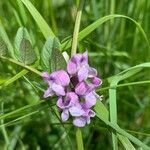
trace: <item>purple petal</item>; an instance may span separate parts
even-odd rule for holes
[[[46,98],[53,95],[54,94],[51,88],[50,87],[44,92],[44,96],[42,97]]]
[[[79,95],[85,95],[88,90],[88,85],[84,82],[82,82],[78,84],[75,88],[75,92]]]
[[[92,83],[96,86],[100,86],[102,84],[102,80],[101,79],[97,77],[93,77],[92,79]]]
[[[42,75],[43,78],[47,80],[48,78],[49,80],[50,74],[47,72],[43,72]]]
[[[77,64],[71,60],[70,60],[67,65],[67,69],[68,73],[72,75],[76,74],[77,70]]]
[[[52,85],[52,89],[56,94],[56,95],[60,96],[58,95],[64,96],[65,94],[64,88],[60,85],[53,83]]]
[[[62,98],[59,98],[57,102],[57,106],[62,109],[64,109],[64,106]]]
[[[69,85],[70,79],[68,74],[63,70],[61,70],[57,71],[56,81],[57,80],[58,80],[62,86],[66,86]]]
[[[68,110],[64,110],[61,114],[61,118],[63,122],[67,121],[69,118],[69,114]]]
[[[88,61],[88,51],[85,51],[83,54],[83,56],[87,63]]]
[[[85,126],[87,121],[86,118],[82,117],[77,117],[73,120],[73,124],[78,127],[84,127]]]
[[[78,97],[76,93],[72,92],[68,92],[66,95],[66,99],[70,99],[72,104],[74,104],[78,102]]]
[[[91,92],[85,96],[85,106],[86,108],[90,108],[96,104],[96,101],[97,99],[93,92]]]
[[[80,63],[83,57],[83,54],[77,53],[79,54],[76,54],[70,59],[77,64],[78,63]]]
[[[80,82],[87,79],[88,75],[88,67],[83,66],[83,67],[80,68],[78,72],[78,78],[79,82]]]
[[[69,111],[71,115],[76,117],[81,116],[84,112],[81,107],[80,105],[80,107],[76,106],[71,106],[73,107],[69,108]]]
[[[89,77],[93,77],[97,76],[97,70],[95,68],[89,67]]]
[[[94,111],[90,109],[88,113],[89,117],[95,117],[95,115],[96,115]]]

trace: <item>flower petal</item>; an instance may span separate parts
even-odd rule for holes
[[[60,96],[58,95],[64,96],[65,94],[64,88],[60,85],[53,83],[52,85],[52,89],[56,94],[56,95]]]
[[[69,111],[71,115],[76,117],[81,116],[84,112],[81,107],[82,106],[78,107],[80,106],[71,106],[73,107],[69,108]]]
[[[46,98],[53,95],[54,93],[50,87],[44,92],[44,96],[42,97]]]
[[[43,80],[47,82],[50,87],[51,85],[50,74],[48,72],[43,72],[42,75],[42,77],[45,79]]]
[[[70,75],[73,75],[77,73],[77,65],[74,61],[70,60],[69,61],[67,65],[67,70]]]
[[[86,51],[82,54],[82,59],[86,62],[84,63],[88,63],[88,52]]]
[[[78,78],[79,82],[83,82],[82,81],[87,79],[88,75],[88,67],[84,66],[80,68],[78,72]]]
[[[90,108],[96,104],[96,101],[97,99],[93,92],[88,93],[85,97],[85,106],[86,108]]]
[[[87,84],[84,82],[82,82],[78,84],[77,85],[75,88],[75,92],[79,95],[85,95],[89,88]]]
[[[101,79],[97,77],[93,77],[92,80],[92,82],[96,87],[101,85],[102,84],[102,80]]]
[[[70,81],[69,75],[67,74],[68,73],[63,70],[59,70],[58,72],[57,70],[57,79],[55,80],[58,80],[62,86],[68,86]]]
[[[62,98],[60,97],[57,102],[57,106],[62,109],[64,109],[64,106]]]
[[[77,103],[79,99],[78,98],[77,94],[73,92],[68,92],[66,95],[66,99],[70,99],[72,104],[73,104]]]
[[[93,77],[97,76],[97,70],[95,68],[89,67],[89,77]]]
[[[80,63],[83,58],[83,54],[79,53],[77,54],[76,54],[70,59],[77,64]]]
[[[69,113],[67,109],[65,110],[61,113],[61,118],[63,122],[67,121],[69,118]]]
[[[47,72],[43,72],[42,75],[43,78],[47,80],[48,78],[49,80],[50,74]]]
[[[87,121],[85,117],[77,117],[73,120],[73,124],[78,127],[84,127],[85,126]]]
[[[90,109],[88,113],[89,117],[95,117],[95,115],[96,115],[94,111]]]
[[[69,85],[70,80],[69,76],[66,71],[62,70],[57,70],[59,71],[56,71],[51,74],[50,75],[50,79],[52,83],[61,84],[59,85],[65,86]]]

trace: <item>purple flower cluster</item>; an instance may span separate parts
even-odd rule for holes
[[[44,96],[46,98],[55,94],[56,95],[58,96],[57,105],[60,108],[61,112],[61,118],[63,122],[67,121],[68,120],[70,115],[71,115],[73,119],[73,123],[75,126],[82,127],[90,123],[90,118],[95,116],[95,112],[91,109],[96,103],[97,100],[102,98],[95,91],[96,88],[102,84],[102,80],[101,79],[97,77],[97,70],[89,66],[88,61],[88,55],[86,51],[85,53],[81,54],[75,54],[69,61],[67,65],[67,71],[61,70],[56,71],[51,74],[47,73],[49,72],[44,72],[42,75],[44,79],[48,84],[49,88],[45,91]]]

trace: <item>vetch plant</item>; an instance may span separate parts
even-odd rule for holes
[[[0,117],[2,138],[0,142],[0,149],[61,149],[61,148],[82,150],[87,149],[111,149],[116,150],[120,149],[133,150],[140,148],[146,150],[150,149],[149,145],[150,141],[148,138],[149,134],[142,133],[148,131],[149,115],[149,104],[148,98],[150,94],[149,89],[144,87],[150,83],[149,74],[145,74],[150,66],[149,58],[150,46],[149,41],[145,32],[145,27],[149,32],[149,23],[147,20],[150,4],[147,0],[138,1],[133,12],[130,6],[134,6],[136,2],[126,2],[126,9],[124,9],[124,2],[115,8],[115,0],[111,3],[94,0],[90,2],[86,1],[86,12],[83,14],[84,18],[81,22],[82,11],[85,0],[72,1],[72,6],[64,0],[58,4],[52,0],[46,1],[35,1],[25,0],[9,1],[1,0],[0,5],[0,84],[0,91],[1,113]],[[125,10],[131,15],[136,12],[133,16],[137,21],[125,15],[113,14],[119,10]],[[102,74],[105,79],[103,81],[107,87],[101,87],[102,82],[96,70],[100,65]],[[19,26],[14,42],[12,42],[14,30]],[[107,100],[101,102],[102,96],[98,95],[103,91]],[[68,36],[72,31],[72,24],[75,21],[73,36]],[[111,8],[110,15],[103,16],[108,13],[107,8]],[[43,87],[44,79],[47,84],[47,89]],[[44,45],[41,34],[42,33],[46,41]],[[135,81],[129,83],[127,78],[130,78]],[[132,33],[134,25],[138,30]],[[58,30],[57,29],[63,22],[64,26]],[[28,15],[25,9],[32,15],[27,19]],[[15,14],[9,20],[7,17],[12,15],[13,12]],[[44,19],[40,14],[38,10],[43,10],[42,14]],[[89,57],[92,63],[91,67],[88,62]],[[125,63],[123,58],[131,59]],[[146,43],[141,43],[141,39],[144,39]],[[80,21],[82,24],[82,30],[80,30]],[[142,64],[136,65],[138,62],[143,62]],[[73,13],[77,10],[76,17]],[[32,4],[36,4],[37,10]],[[58,12],[52,12],[59,8]],[[70,18],[70,12],[74,17]],[[95,31],[92,36],[88,35]],[[67,54],[68,60],[64,59]],[[124,89],[118,90],[119,86]],[[88,49],[88,51],[83,52],[84,49]],[[74,139],[76,133],[76,144]],[[50,20],[43,20],[48,17]],[[132,58],[128,55],[132,53]],[[34,22],[30,17],[33,16]],[[120,18],[120,21],[114,22]],[[111,20],[110,24],[106,23]],[[128,23],[132,22],[133,26]],[[76,5],[78,9],[74,9]],[[51,24],[52,28],[47,24]],[[104,23],[104,27],[100,26]],[[136,85],[134,89],[131,87]],[[141,25],[144,26],[144,31]],[[143,81],[140,81],[142,76]],[[86,28],[85,25],[89,24]],[[129,67],[134,64],[135,66]],[[68,54],[71,54],[69,58]],[[133,111],[130,111],[132,107]],[[34,115],[31,119],[29,118]]]
[[[73,124],[78,127],[82,127],[90,123],[90,118],[95,116],[95,112],[91,109],[96,103],[97,100],[101,100],[101,96],[100,96],[95,92],[97,87],[101,85],[102,84],[102,80],[101,79],[97,77],[97,70],[89,66],[88,61],[88,55],[87,50],[85,53],[81,54],[76,54],[68,61],[67,66],[67,70],[58,70],[50,74],[47,72],[43,72],[42,75],[44,79],[48,84],[48,89],[45,91],[44,96],[45,98],[49,97],[53,95],[57,95],[58,96],[57,105],[58,107],[61,111],[61,118],[63,122],[68,121],[70,115],[73,119]]]

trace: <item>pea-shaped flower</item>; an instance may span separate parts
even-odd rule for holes
[[[93,110],[85,108],[84,111],[84,112],[81,116],[77,117],[74,118],[73,123],[75,126],[79,127],[83,127],[87,124],[90,124],[90,118],[95,116],[95,112]]]
[[[49,72],[44,72],[43,71],[42,76],[46,82],[47,82],[49,87],[48,88],[45,92],[44,94],[44,98],[46,98],[53,95],[54,94],[56,94],[58,96],[64,96],[66,92],[66,87],[69,85],[70,81],[69,75],[63,70],[58,70],[60,71],[56,71],[51,74],[47,73]]]
[[[63,122],[68,120],[69,116],[70,113],[71,115],[72,116],[77,117],[82,115],[84,112],[82,109],[82,108],[79,102],[78,96],[73,92],[68,92],[64,98],[62,97],[59,98],[57,102],[57,106],[61,109],[63,110],[61,114],[61,118]]]
[[[89,66],[88,61],[88,55],[87,50],[85,53],[81,54],[75,54],[69,61],[67,65],[67,69],[68,73],[72,76],[77,76],[79,82],[83,82],[82,81],[87,79],[88,78],[92,78],[97,76],[97,72],[96,69],[93,68]]]
[[[76,54],[71,58],[67,64],[67,71],[63,70],[59,70],[54,72],[50,74],[48,72],[44,72],[42,75],[44,79],[48,84],[48,89],[45,91],[44,96],[45,98],[54,95],[54,94],[58,96],[57,105],[61,112],[61,120],[64,122],[68,120],[70,115],[73,120],[73,123],[75,126],[82,127],[90,123],[90,118],[95,116],[95,112],[91,109],[96,103],[97,100],[101,100],[101,96],[100,96],[95,92],[97,87],[101,85],[102,84],[102,80],[101,79],[97,77],[97,70],[89,66],[88,61],[88,53],[86,52],[82,54]]]
[[[97,100],[102,98],[100,97],[102,96],[100,96],[95,92],[95,88],[93,88],[93,85],[87,84],[87,83],[83,81],[76,85],[75,90],[75,91],[79,96],[85,100],[83,103],[84,103],[84,106],[85,104],[87,108],[90,108],[95,105]]]

